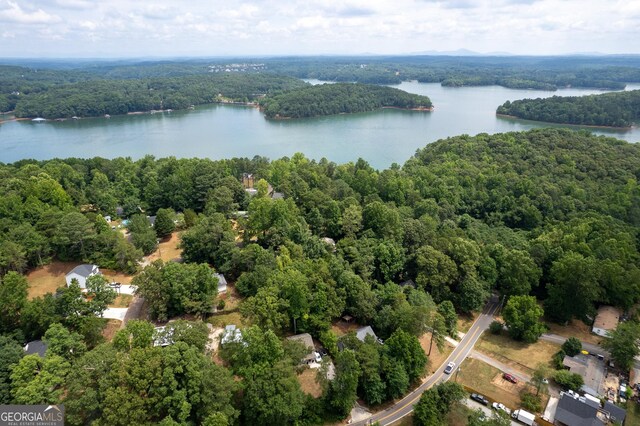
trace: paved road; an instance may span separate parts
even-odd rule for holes
[[[456,366],[459,366],[469,354],[480,337],[494,319],[494,316],[499,306],[499,299],[496,297],[490,300],[485,307],[482,313],[476,320],[457,346],[436,372],[425,381],[422,385],[391,407],[381,412],[375,414],[369,418],[352,424],[357,425],[367,425],[373,423],[378,422],[382,425],[389,425],[399,420],[409,414],[413,411],[413,407],[418,401],[422,393],[432,386],[440,382],[448,380],[451,376],[455,376],[455,372],[450,375],[444,374],[444,369],[448,362],[455,362]]]
[[[609,357],[610,353],[597,345],[585,342],[582,342],[583,349],[591,353],[594,353],[604,355],[605,357]],[[559,335],[553,334],[543,334],[541,337],[542,340],[544,340],[561,345],[567,340],[567,338]]]

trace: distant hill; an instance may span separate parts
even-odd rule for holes
[[[596,126],[604,126],[626,128],[638,123],[640,119],[640,90],[609,93],[597,95],[566,97],[555,96],[543,99],[524,99],[511,102],[507,101],[497,109],[497,113],[524,119],[565,124]]]

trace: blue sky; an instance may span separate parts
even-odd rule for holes
[[[621,53],[640,53],[640,1],[576,0],[453,0],[449,1],[427,0],[290,0],[282,1],[152,0],[0,0],[0,57],[143,57],[316,54],[402,54],[429,51],[451,51],[463,48],[483,53],[508,52],[515,54],[559,54],[581,52]]]

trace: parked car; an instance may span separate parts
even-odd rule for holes
[[[503,373],[503,379],[515,384],[519,382],[518,381],[517,378],[512,375],[508,373]]]
[[[491,405],[493,409],[502,411],[510,415],[512,411],[501,403],[495,402]]]
[[[445,374],[449,374],[453,371],[455,367],[455,363],[453,362],[449,362],[445,368],[444,371]]]
[[[322,358],[319,352],[314,352],[315,360],[317,363],[321,363],[322,362]]]
[[[472,393],[470,396],[471,399],[486,406],[490,403],[489,402],[483,395],[475,393]]]

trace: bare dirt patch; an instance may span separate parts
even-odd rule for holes
[[[180,241],[180,232],[175,231],[177,232],[173,232],[169,238],[161,240],[156,251],[145,258],[150,262],[152,262],[156,260],[161,259],[166,262],[176,259],[181,258],[182,250],[178,248]]]
[[[230,312],[220,315],[217,314],[210,317],[207,321],[215,327],[224,327],[231,324],[236,325],[239,327],[243,327],[247,325],[246,321],[239,312]]]
[[[66,286],[65,275],[81,263],[75,262],[53,262],[49,264],[35,269],[27,273],[27,280],[29,284],[28,297],[31,299],[42,296],[48,293],[54,294],[57,288]]]
[[[130,284],[133,277],[132,275],[128,275],[114,270],[108,269],[100,269],[101,273],[111,282],[118,282],[122,284]]]
[[[550,362],[553,355],[560,349],[559,345],[549,342],[540,340],[536,343],[530,344],[515,341],[505,334],[497,335],[489,333],[484,333],[476,346],[477,350],[490,356],[527,374],[531,374],[538,364],[542,363],[551,366]]]
[[[340,319],[339,321],[332,324],[331,330],[339,337],[344,335],[352,331],[356,332],[355,331],[361,327],[360,325],[354,322],[348,323]]]
[[[305,368],[297,377],[300,383],[302,391],[316,398],[320,397],[322,394],[322,389],[319,383],[316,382],[317,369]]]
[[[428,365],[428,369],[429,375],[434,373],[444,362],[453,350],[449,343],[445,343],[442,353],[439,351],[434,341],[430,355],[428,355],[429,364]],[[426,355],[429,353],[429,349],[431,336],[431,333],[425,333],[419,340],[422,348]]]
[[[573,319],[565,326],[549,322],[546,324],[549,328],[551,333],[566,337],[576,337],[581,341],[597,345],[601,342],[602,338],[592,333],[592,327],[581,321]]]

